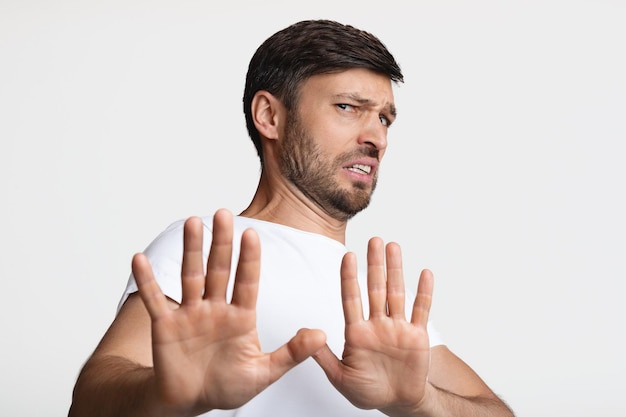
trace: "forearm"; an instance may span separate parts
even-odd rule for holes
[[[458,395],[428,383],[427,394],[423,402],[417,407],[397,408],[385,410],[381,410],[386,414],[393,417],[515,417],[510,408],[501,400],[493,394],[489,395],[467,397]]]
[[[154,380],[154,374],[152,368],[142,366],[122,357],[109,356],[89,360],[82,370],[76,384],[68,417],[122,417],[126,416],[141,417],[157,417],[177,415],[158,402]]]
[[[435,394],[430,398],[434,399],[428,404],[423,404],[429,408],[423,408],[426,413],[422,416],[453,417],[514,417],[513,413],[505,403],[494,395],[468,397],[460,396],[440,388],[433,386]]]

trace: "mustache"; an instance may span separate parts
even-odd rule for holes
[[[357,159],[361,157],[366,157],[373,158],[380,162],[379,155],[380,157],[380,151],[377,149],[369,147],[361,147],[353,151],[347,152],[341,155],[339,159],[342,162],[348,162],[352,160]]]

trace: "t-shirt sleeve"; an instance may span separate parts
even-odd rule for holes
[[[180,220],[173,223],[157,236],[143,252],[147,257],[151,265],[156,280],[164,294],[175,301],[180,302],[182,297],[181,278],[181,270],[183,250],[183,237],[184,221]],[[118,312],[129,296],[138,290],[134,276],[131,272],[125,290],[118,305]]]
[[[427,326],[427,329],[429,337],[429,342],[431,347],[437,346],[440,345],[445,345],[445,343],[442,336],[436,328],[432,320],[429,319]]]

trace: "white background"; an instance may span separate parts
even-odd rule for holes
[[[625,186],[626,94],[626,1],[472,1],[316,1],[311,4],[288,1],[246,2],[172,1],[58,1],[0,0],[0,286],[1,302],[0,416],[66,416],[76,374],[110,323],[129,272],[130,259],[173,220],[226,207],[238,212],[246,206],[257,184],[259,164],[244,127],[241,99],[247,62],[258,45],[271,34],[296,21],[309,18],[333,18],[373,32],[385,42],[402,67],[407,81],[395,91],[400,118],[390,132],[390,145],[372,205],[349,225],[349,247],[362,256],[367,238],[375,234],[402,243],[408,284],[413,287],[420,268],[429,267],[436,275],[434,319],[453,350],[466,360],[521,417],[626,416],[624,341],[626,258]]]

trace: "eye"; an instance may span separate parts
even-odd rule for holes
[[[347,111],[354,111],[355,108],[352,105],[344,103],[340,103],[340,104],[335,105],[342,110]]]
[[[388,127],[391,125],[391,121],[385,116],[383,115],[379,115],[379,119],[382,125],[386,127]]]

